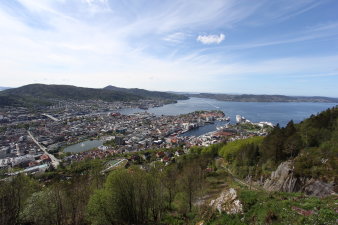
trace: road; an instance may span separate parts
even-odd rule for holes
[[[60,163],[60,160],[58,159],[53,155],[47,152],[47,148],[41,145],[35,138],[30,131],[27,131],[32,140],[36,143],[41,150],[45,152],[44,153],[48,155],[52,162],[52,164],[56,169]]]
[[[228,173],[230,174],[233,179],[234,180],[242,185],[247,187],[253,190],[257,191],[261,190],[260,189],[254,186],[253,185],[246,182],[238,178],[237,179],[230,170],[224,166],[223,167],[227,172]]]
[[[41,115],[43,115],[53,120],[54,121],[60,121],[58,119],[48,114],[44,113]]]

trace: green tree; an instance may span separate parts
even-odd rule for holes
[[[169,166],[164,169],[161,179],[163,185],[165,189],[167,194],[167,198],[169,209],[171,209],[173,200],[174,200],[175,194],[177,191],[177,185],[178,171],[176,167],[177,166]]]
[[[127,170],[126,169],[116,170],[110,173],[105,183],[104,188],[94,193],[90,200],[87,208],[88,212],[88,219],[94,224],[145,224],[150,221],[158,222],[164,209],[164,204],[163,189],[157,172],[149,173],[134,167]],[[96,213],[101,210],[103,211],[99,216],[105,218],[97,218]]]
[[[189,206],[189,210],[191,213],[192,209],[193,201],[196,199],[198,190],[201,188],[201,184],[203,176],[203,172],[201,168],[196,162],[193,162],[188,164],[184,167],[179,181],[181,185],[182,191],[186,196],[187,202]]]
[[[23,174],[19,174],[10,181],[0,181],[0,224],[4,224],[8,225],[15,224],[20,224],[20,215],[23,210],[25,201],[28,199],[31,194],[39,188],[37,184],[34,180]]]
[[[51,189],[47,189],[43,191],[36,192],[27,200],[26,204],[21,216],[24,222],[29,224],[30,223],[39,225],[50,224],[61,224],[61,221],[58,220],[57,211],[57,202],[55,201],[54,194]]]

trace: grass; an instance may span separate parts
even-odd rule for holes
[[[225,187],[230,188],[234,188],[237,190],[238,198],[243,205],[243,214],[232,215],[222,214],[218,214],[218,212],[213,212],[213,214],[208,214],[208,218],[201,218],[200,220],[209,221],[203,224],[208,225],[233,224],[250,224],[254,225],[265,224],[322,224],[330,225],[337,224],[338,213],[336,211],[338,208],[338,196],[329,196],[325,198],[320,198],[307,196],[301,193],[270,192],[250,190],[246,187],[241,185],[233,180],[225,171],[219,170],[215,172],[207,177],[207,181],[208,185],[206,191],[209,196],[209,200],[217,198],[218,196]],[[299,214],[293,208],[295,207],[313,211],[313,214],[307,216]]]
[[[255,191],[244,189],[240,189],[238,192],[239,198],[243,206],[244,213],[241,215],[220,215],[208,224],[252,224],[332,224],[336,224],[337,214],[335,211],[335,204],[338,200],[331,196],[321,199],[314,197],[309,197],[299,193],[283,193],[279,192],[275,193],[270,193],[262,191]],[[307,216],[301,215],[292,209],[292,206],[306,210],[312,210],[314,214]]]

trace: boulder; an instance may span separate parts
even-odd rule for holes
[[[215,210],[216,210],[220,213],[225,212],[228,214],[235,214],[242,213],[243,211],[243,207],[241,203],[237,198],[237,193],[235,189],[232,188],[222,191],[218,198],[214,199],[216,200],[211,200],[210,204],[208,205],[210,206]]]

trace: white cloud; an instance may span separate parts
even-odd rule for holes
[[[163,40],[170,42],[177,43],[179,43],[183,41],[187,36],[188,35],[182,32],[177,32],[172,34],[171,34],[163,38]]]
[[[109,6],[108,0],[83,0],[88,6],[88,11],[93,14],[105,12],[111,12],[111,10]]]
[[[219,44],[225,39],[225,35],[222,33],[218,35],[199,35],[196,40],[204,44]]]

